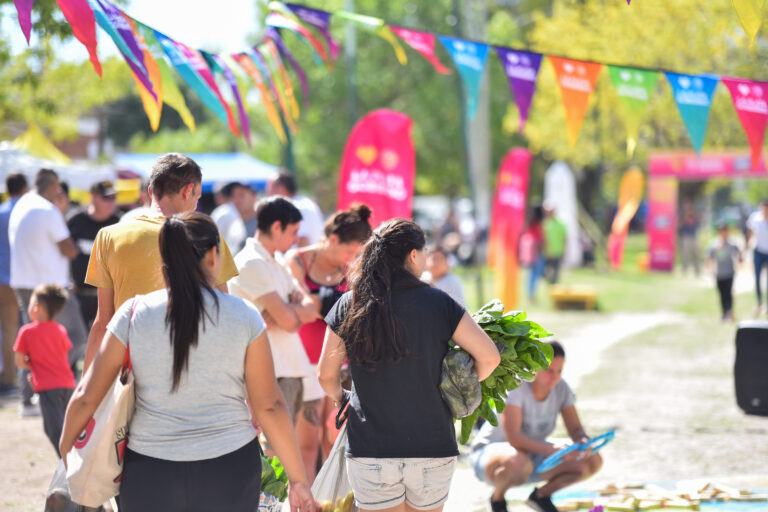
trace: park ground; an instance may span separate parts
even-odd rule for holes
[[[624,268],[615,274],[599,269],[568,270],[563,278],[567,283],[592,284],[598,291],[599,311],[552,311],[543,285],[536,305],[520,304],[520,308],[529,311],[529,317],[545,326],[563,342],[567,352],[564,375],[577,393],[577,408],[588,433],[595,434],[615,428],[617,439],[603,450],[604,466],[599,474],[578,486],[585,491],[609,483],[633,482],[656,483],[671,487],[683,481],[714,482],[757,491],[768,491],[768,418],[746,416],[736,406],[733,380],[736,324],[721,322],[716,294],[712,278],[665,274],[644,274],[634,262],[643,240],[631,238]],[[43,431],[40,418],[20,419],[15,400],[0,398],[0,511],[42,511],[45,493],[57,458]],[[479,482],[462,456],[458,466],[446,512],[480,512],[488,510],[489,487]],[[755,301],[751,287],[751,269],[746,266],[737,280],[735,303],[737,321],[752,317]],[[528,510],[521,502],[531,490],[528,486],[509,491],[510,510]],[[475,291],[475,273],[464,276],[471,310],[481,304]],[[493,297],[489,277],[482,273],[484,297]],[[564,436],[561,424],[556,435]]]

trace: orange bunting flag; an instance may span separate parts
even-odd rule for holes
[[[272,125],[278,137],[282,143],[286,143],[286,135],[278,113],[265,82],[264,78],[251,57],[244,52],[239,54],[232,54],[232,58],[239,64],[252,80],[259,92],[265,107],[268,119]]]
[[[559,57],[548,57],[554,69],[561,94],[565,113],[569,145],[574,146],[589,104],[589,100],[595,88],[602,67],[600,63],[567,59]]]

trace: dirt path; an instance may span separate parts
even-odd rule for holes
[[[565,347],[567,364],[564,369],[564,377],[572,388],[577,390],[583,378],[596,370],[604,360],[604,352],[610,347],[620,341],[656,327],[677,324],[685,320],[685,316],[677,313],[655,312],[651,313],[618,313],[610,315],[591,314],[588,320],[574,324],[570,322],[563,328],[557,329],[558,333],[557,337]],[[484,511],[487,507],[487,501],[491,491],[491,487],[477,480],[472,470],[464,460],[460,465],[453,480],[450,499],[444,510],[450,512]],[[551,319],[546,316],[537,318],[544,326],[557,325],[557,316],[553,314]],[[530,492],[530,488],[526,487],[515,493],[523,498]],[[580,313],[564,313],[571,317]]]

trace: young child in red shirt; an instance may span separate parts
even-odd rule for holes
[[[74,377],[68,359],[68,353],[72,347],[65,328],[52,319],[64,308],[68,293],[61,286],[54,284],[44,284],[35,288],[31,296],[28,313],[32,322],[20,328],[14,347],[16,365],[21,368],[30,370],[33,389],[39,396],[39,403],[43,420],[44,431],[58,453],[58,446],[67,405],[75,385]]]

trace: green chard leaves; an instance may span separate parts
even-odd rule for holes
[[[522,381],[532,381],[538,371],[548,368],[553,356],[553,351],[550,345],[539,340],[553,335],[536,323],[528,320],[525,312],[515,311],[504,314],[504,306],[500,300],[494,299],[473,315],[474,319],[496,344],[501,356],[501,362],[492,375],[481,383],[482,400],[473,413],[461,419],[461,428],[460,443],[467,444],[472,428],[478,417],[483,417],[493,425],[498,425],[497,414],[504,410],[505,400],[509,391],[519,387]]]

